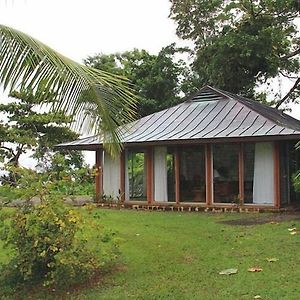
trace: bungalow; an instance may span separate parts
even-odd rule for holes
[[[238,203],[241,207],[268,208],[274,209],[297,203],[299,199],[292,186],[291,177],[299,168],[299,155],[295,149],[295,145],[300,138],[300,122],[280,111],[257,102],[207,85],[195,95],[181,104],[144,117],[120,129],[125,148],[117,159],[113,159],[103,148],[101,141],[97,136],[90,137],[58,145],[59,148],[95,151],[97,172],[96,181],[96,194],[107,195],[120,199],[129,205],[163,205],[209,207],[230,207]]]

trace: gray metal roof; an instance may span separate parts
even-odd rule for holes
[[[142,118],[118,129],[122,135],[122,140],[125,144],[138,143],[157,143],[187,141],[221,141],[219,139],[257,137],[281,137],[298,138],[300,135],[300,121],[297,120],[278,110],[249,99],[238,96],[206,85],[197,94],[179,105],[169,108]],[[94,146],[103,144],[97,136],[90,137],[58,145],[59,148],[63,147],[77,149],[90,149]]]

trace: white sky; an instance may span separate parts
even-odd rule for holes
[[[175,24],[168,17],[170,5],[168,0],[53,0],[0,0],[0,23],[13,27],[31,35],[63,54],[79,62],[84,58],[99,52],[110,53],[138,48],[143,48],[152,53],[158,52],[162,47],[176,41]]]
[[[0,23],[20,30],[40,40],[59,52],[78,62],[90,55],[98,53],[107,53],[121,52],[135,48],[145,49],[152,53],[157,53],[162,47],[174,42],[182,44],[176,36],[175,31],[176,27],[174,22],[168,18],[170,6],[169,0],[46,0],[0,0]],[[291,86],[290,82],[284,81],[281,87],[285,92]],[[300,108],[295,108],[291,114],[295,117],[300,118]]]
[[[135,48],[145,49],[152,53],[156,53],[164,46],[178,40],[175,33],[175,24],[168,17],[170,5],[168,0],[53,0],[0,0],[0,23],[25,32],[45,43],[54,49],[79,63],[88,56],[98,53],[107,53],[121,52]],[[21,163],[28,166],[33,166],[34,162],[26,157]],[[94,162],[93,152],[91,157],[87,160],[91,163]]]

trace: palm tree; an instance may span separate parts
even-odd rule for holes
[[[126,78],[108,73],[79,64],[64,56],[55,51],[46,45],[26,34],[6,26],[0,24],[0,84],[2,84],[5,90],[11,91],[17,89],[31,89],[38,95],[46,97],[54,93],[56,101],[52,108],[55,110],[61,109],[67,114],[75,114],[77,122],[77,129],[81,130],[84,129],[93,130],[100,134],[106,148],[113,154],[118,153],[121,148],[121,133],[117,131],[118,126],[128,123],[134,119],[136,99],[132,88]]]

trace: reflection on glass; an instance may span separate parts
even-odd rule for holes
[[[254,168],[255,146],[255,144],[253,143],[247,143],[245,144],[244,145],[244,203],[253,203],[253,188]]]
[[[213,146],[213,171],[214,179],[213,177],[214,189],[214,203],[234,203],[239,202],[239,174],[238,170],[239,154],[239,144],[217,144]]]
[[[186,148],[182,148],[180,152],[180,202],[205,202],[205,153],[204,146],[200,145],[201,146]]]
[[[167,154],[167,192],[168,202],[174,202],[176,201],[175,194],[175,157],[174,150],[171,148],[169,148]]]
[[[142,151],[128,151],[128,160],[127,167],[128,165],[129,197],[130,201],[145,201],[147,198],[147,188],[146,184],[147,182],[146,177],[147,171],[146,173],[145,153]]]

